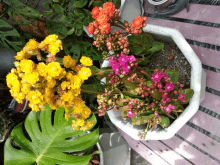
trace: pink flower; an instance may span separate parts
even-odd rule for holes
[[[164,90],[169,92],[173,90],[174,89],[174,85],[172,84],[166,84],[165,88],[166,89]]]
[[[163,93],[165,94],[162,94],[162,98],[166,99],[168,94],[167,93]]]
[[[183,93],[179,95],[178,99],[182,101],[183,102],[185,102],[185,94]]]
[[[128,111],[127,112],[128,117],[133,117],[134,115],[134,113],[130,110]]]
[[[133,62],[137,60],[135,58],[132,54],[128,60],[129,62]]]
[[[171,111],[172,110],[176,108],[172,105],[170,104],[166,107],[164,107],[165,111],[165,112],[169,114]]]
[[[128,60],[128,59],[127,55],[126,57],[124,53],[122,54],[121,52],[121,56],[118,58],[119,64],[123,66],[124,65],[125,65]]]
[[[130,65],[129,67],[128,64],[124,64],[126,65],[122,66],[123,71],[126,71],[124,72],[129,73],[130,69]]]
[[[151,79],[155,82],[160,82],[160,81],[163,76],[163,72],[157,72],[153,74],[152,75]]]
[[[119,63],[118,63],[115,61],[110,61],[110,65],[114,71],[119,68]]]

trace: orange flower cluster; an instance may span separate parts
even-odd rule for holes
[[[119,18],[119,9],[115,9],[115,5],[111,2],[107,2],[103,4],[103,7],[94,7],[91,13],[93,18],[96,20],[94,21],[87,26],[87,30],[89,34],[94,34],[96,35],[100,33],[103,34],[108,34],[111,30],[111,23],[114,22],[115,17],[116,19]]]

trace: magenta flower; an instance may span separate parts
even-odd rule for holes
[[[172,84],[166,84],[165,88],[166,89],[164,90],[169,92],[173,90],[174,89],[174,85]]]
[[[133,62],[137,60],[135,58],[132,54],[128,60],[128,61],[132,63]]]
[[[119,68],[119,63],[118,63],[115,61],[110,61],[110,65],[114,71]]]
[[[123,66],[124,65],[125,65],[128,60],[128,56],[125,56],[123,52],[123,55],[121,52],[121,56],[118,58],[119,64]]]
[[[171,111],[172,110],[176,108],[172,105],[170,104],[166,107],[164,107],[165,111],[165,112],[169,114]]]
[[[157,72],[153,74],[152,75],[151,79],[155,82],[160,82],[160,81],[163,76],[163,72]]]
[[[179,95],[178,99],[182,101],[183,102],[185,102],[185,94],[183,93]]]
[[[128,110],[127,113],[128,117],[133,117],[134,115],[134,113],[130,110]]]
[[[130,65],[129,67],[128,64],[124,64],[126,65],[122,66],[123,71],[126,71],[124,72],[129,73],[130,69]]]

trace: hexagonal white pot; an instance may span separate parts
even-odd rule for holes
[[[191,79],[190,88],[194,90],[194,94],[189,104],[182,114],[167,128],[164,129],[148,130],[147,134],[144,140],[163,140],[168,139],[174,136],[180,129],[197,111],[199,107],[200,102],[204,101],[205,96],[206,76],[205,72],[202,69],[202,65],[200,60],[182,35],[178,30],[171,28],[163,27],[149,24],[143,28],[144,31],[150,33],[154,37],[168,42],[172,44],[176,44],[191,65]],[[112,123],[114,124],[125,132],[135,140],[141,140],[138,136],[138,132],[144,132],[146,125],[134,126],[131,123],[131,119],[124,120],[121,116],[121,111],[116,111],[113,109],[107,112]],[[102,67],[110,66],[109,61],[103,61]]]

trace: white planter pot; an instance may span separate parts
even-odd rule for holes
[[[149,33],[153,36],[157,38],[168,42],[172,44],[176,44],[191,65],[191,79],[190,88],[194,90],[194,94],[189,104],[182,114],[167,128],[163,129],[149,130],[144,140],[163,140],[168,139],[174,136],[178,131],[198,110],[200,102],[204,101],[205,95],[206,79],[206,75],[202,68],[202,65],[200,60],[182,35],[178,30],[171,28],[163,27],[149,24],[143,28],[144,31]],[[119,111],[112,110],[107,112],[112,123],[121,129],[134,139],[137,140],[141,140],[138,136],[138,132],[144,132],[146,125],[134,126],[130,123],[131,119],[124,120],[121,116],[121,112]],[[102,67],[110,66],[109,61],[104,61]]]

